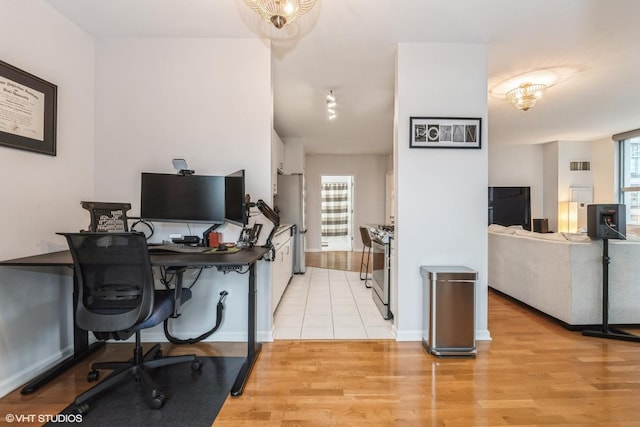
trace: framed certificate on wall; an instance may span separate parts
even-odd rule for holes
[[[0,145],[55,156],[56,152],[56,121],[57,99],[57,86],[50,83],[0,60]]]

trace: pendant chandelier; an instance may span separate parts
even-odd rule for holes
[[[518,87],[511,90],[506,93],[506,100],[520,110],[526,111],[533,107],[536,103],[544,94],[547,88],[547,85],[542,84],[522,83]]]
[[[276,28],[280,29],[294,21],[297,18],[304,15],[310,11],[319,0],[244,0],[246,4],[255,11],[267,22],[273,24]]]

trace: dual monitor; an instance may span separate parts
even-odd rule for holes
[[[227,221],[244,227],[247,222],[245,199],[245,176],[244,169],[226,176],[184,175],[149,173],[142,173],[141,182],[141,198],[140,217],[149,221],[221,224]]]

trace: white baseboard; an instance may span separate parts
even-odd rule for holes
[[[483,330],[476,330],[476,341],[491,341],[492,339],[489,330],[485,330],[487,329]]]
[[[394,324],[392,331],[396,337],[396,341],[422,341],[422,331],[420,330],[400,331],[395,329],[395,325]]]
[[[0,381],[0,397],[4,396],[34,379],[48,369],[54,366],[73,354],[73,350],[70,346],[69,348],[55,353],[45,359],[41,360],[35,365],[31,364],[13,375]]]

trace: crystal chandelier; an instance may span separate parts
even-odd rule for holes
[[[543,84],[522,83],[518,87],[511,90],[506,93],[506,100],[520,110],[526,111],[534,106],[539,99],[543,96],[547,88],[547,86]]]
[[[318,0],[243,0],[266,21],[272,24],[279,29],[292,22],[297,18],[307,13],[314,7]]]

